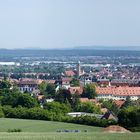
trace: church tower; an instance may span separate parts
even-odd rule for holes
[[[81,74],[81,70],[80,61],[78,61],[77,68],[77,76],[79,77]]]

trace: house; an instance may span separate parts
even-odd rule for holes
[[[95,99],[81,98],[80,97],[80,101],[83,102],[92,102],[97,103],[97,100]]]
[[[66,72],[65,70],[65,74],[64,72],[65,76],[70,77],[72,77],[76,75],[76,73],[72,70],[67,70]]]
[[[62,78],[62,82],[61,80],[62,84],[61,86],[63,86],[61,87],[66,89],[70,88],[70,83],[72,80],[72,78]]]
[[[123,86],[131,86],[131,87],[135,86],[139,86],[139,80],[134,79],[136,80],[128,79],[114,79],[111,81],[111,85],[114,86],[118,86],[116,87]]]
[[[106,112],[101,118],[102,119],[104,119],[111,120],[109,119],[117,121],[119,119],[110,111]]]
[[[68,90],[69,90],[71,94],[77,94],[81,95],[83,92],[83,87],[78,86],[76,87],[69,87]]]
[[[106,100],[110,99],[115,100],[127,100],[125,99],[129,96],[131,100],[136,100],[140,98],[140,87],[96,87],[97,97],[97,99],[102,99]]]
[[[104,116],[100,114],[89,113],[83,112],[71,112],[66,115],[68,115],[74,117],[87,116],[92,116],[97,118],[100,119]]]
[[[38,85],[39,83],[37,81],[33,80],[20,80],[17,85],[19,88],[21,92],[30,92],[30,93],[37,89],[38,89]]]
[[[126,100],[115,100],[113,101],[118,108],[120,108],[124,105],[125,101]]]
[[[111,85],[110,84],[110,83],[109,79],[98,79],[97,81],[98,85],[102,87],[107,86]]]
[[[93,76],[92,78],[92,75],[85,74],[80,76],[80,80],[83,86],[89,84],[93,83],[92,80]]]
[[[46,80],[46,83],[51,84],[55,84],[56,80]]]

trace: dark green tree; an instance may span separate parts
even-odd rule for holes
[[[77,111],[80,112],[94,113],[100,114],[101,112],[100,107],[95,104],[96,103],[88,102],[82,102],[84,103],[81,102],[78,106]]]
[[[132,100],[131,102],[130,96],[127,96],[126,100],[123,106],[122,107],[122,108],[132,106]]]
[[[9,105],[14,106],[14,105],[16,101],[20,95],[21,94],[14,92],[16,93],[12,92],[14,93],[10,92],[8,93],[2,94],[1,99],[1,104],[4,105]]]
[[[55,100],[56,101],[60,102],[61,103],[66,103],[68,101],[71,105],[72,101],[72,96],[69,90],[65,89],[60,89],[56,95]]]
[[[45,92],[47,85],[48,84],[44,81],[37,87],[39,88],[41,92]]]
[[[66,104],[57,102],[53,101],[55,102],[49,102],[44,104],[44,109],[47,109],[49,111],[54,112],[58,114],[61,114],[59,113],[64,114],[70,112],[71,110],[70,106],[69,106]]]
[[[73,110],[73,111],[77,111],[78,109],[79,104],[80,106],[80,95],[78,94],[73,94],[72,97],[72,101],[71,106]]]
[[[44,93],[45,97],[50,98],[54,98],[56,93],[55,89],[55,85],[50,83],[42,82],[39,86],[39,88],[41,91],[43,95]]]
[[[1,81],[0,82],[0,89],[10,89],[11,85],[9,81],[7,80],[3,80]]]
[[[87,84],[86,86],[85,84],[84,90],[82,96],[83,97],[85,97],[91,99],[95,98],[97,96],[96,89],[94,84]]]
[[[80,83],[79,79],[73,78],[71,82],[71,86],[80,86]]]
[[[30,108],[38,106],[38,103],[36,99],[27,94],[21,94],[17,99],[15,102],[14,107],[20,106]]]
[[[108,100],[106,101],[102,101],[102,105],[101,105],[103,108],[107,108],[108,110],[113,112],[113,113],[117,115],[119,111],[119,109],[115,103],[114,104],[113,100]]]

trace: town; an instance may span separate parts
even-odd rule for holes
[[[78,56],[73,56],[69,55],[66,50],[65,55],[61,56],[48,56],[50,57],[44,56],[39,57],[33,56],[29,57],[27,52],[26,56],[10,57],[11,61],[3,61],[4,57],[1,58],[0,68],[1,94],[1,104],[4,108],[4,116],[18,118],[52,120],[76,123],[105,127],[118,124],[134,132],[134,127],[139,126],[139,119],[135,125],[131,125],[126,121],[124,116],[127,115],[123,111],[132,107],[134,108],[132,112],[136,110],[140,103],[140,73],[139,56],[122,56],[121,54],[117,56],[103,56],[102,50],[100,56],[90,56],[81,54]],[[30,109],[37,107],[41,108],[40,113],[47,111],[46,114],[48,116],[44,116],[45,114],[39,114],[43,116],[42,117],[37,116],[33,114],[29,116],[28,111],[30,112]],[[16,114],[16,112],[13,114],[15,108],[22,112],[26,108],[27,109],[27,114],[22,116],[21,114]],[[5,107],[5,105],[10,105],[10,108]],[[81,122],[81,117],[86,120]],[[129,121],[134,121],[131,117]],[[34,112],[38,111],[38,109],[35,109]],[[93,117],[96,120],[92,121]],[[90,116],[91,118],[85,118]],[[88,119],[91,121],[86,121]],[[13,112],[10,111],[13,109]]]

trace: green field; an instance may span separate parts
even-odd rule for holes
[[[130,133],[128,134],[124,133],[125,134],[118,133],[120,134],[106,133],[102,132],[102,128],[89,126],[66,123],[56,122],[47,121],[29,120],[9,119],[2,118],[1,120],[0,118],[0,140],[66,140],[64,139],[69,140],[140,140],[140,133]],[[61,130],[59,129],[72,130],[80,130],[80,132],[56,132],[57,130]],[[16,129],[14,128],[23,130],[22,131],[22,132],[7,133],[8,129]],[[89,132],[84,132],[84,130],[86,130]]]

